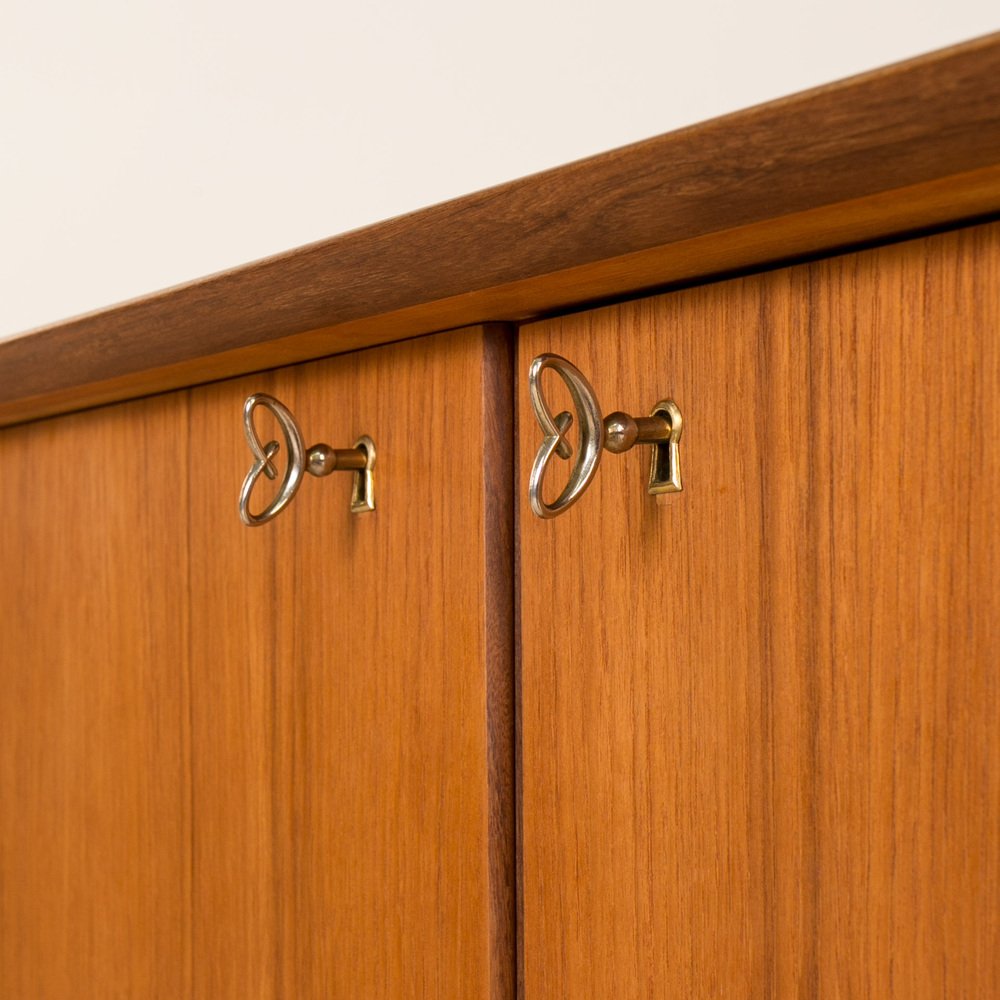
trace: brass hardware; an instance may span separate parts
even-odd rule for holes
[[[541,354],[532,361],[528,375],[530,399],[537,419],[545,435],[536,456],[529,478],[529,501],[533,512],[540,518],[548,519],[561,514],[576,502],[590,484],[599,464],[603,449],[620,455],[640,443],[652,446],[648,492],[653,495],[682,491],[679,448],[683,425],[679,409],[671,399],[659,401],[647,417],[635,417],[620,411],[612,412],[602,419],[600,407],[593,388],[579,370],[566,359],[554,354]],[[553,453],[567,461],[573,453],[566,436],[574,418],[567,410],[553,416],[545,399],[541,384],[541,373],[548,368],[554,370],[566,384],[581,419],[579,451],[566,485],[550,505],[542,497],[545,475]]]
[[[297,424],[291,414],[283,404],[269,395],[258,393],[250,396],[245,402],[243,410],[244,430],[254,461],[243,483],[239,499],[239,513],[244,524],[248,526],[259,526],[270,520],[283,510],[292,499],[297,491],[303,475],[305,450],[302,437]],[[263,406],[274,415],[285,437],[288,459],[284,476],[275,498],[267,508],[258,515],[251,514],[249,507],[250,496],[262,471],[271,480],[278,478],[272,460],[281,448],[277,441],[269,441],[265,447],[259,440],[253,421],[253,411],[258,406]]]
[[[659,402],[652,410],[651,417],[666,423],[668,432],[667,440],[656,439],[651,460],[648,494],[659,495],[682,491],[679,445],[683,429],[683,423],[681,413],[673,400],[667,399]]]
[[[604,428],[594,391],[580,371],[563,357],[544,353],[533,360],[529,369],[529,393],[536,417],[545,435],[534,462],[529,479],[529,497],[533,513],[542,518],[553,518],[574,504],[586,489],[598,467],[604,442]],[[547,367],[556,371],[565,383],[581,418],[580,445],[579,452],[566,486],[552,504],[546,504],[542,497],[542,486],[549,461],[553,452],[566,461],[572,456],[572,450],[565,436],[574,419],[566,410],[553,417],[544,397],[540,376]]]
[[[289,504],[296,494],[305,472],[317,477],[324,477],[336,471],[349,471],[354,474],[350,506],[352,514],[375,510],[373,472],[375,461],[375,443],[366,435],[361,436],[350,449],[336,449],[321,443],[306,449],[297,423],[289,410],[279,401],[266,393],[255,393],[245,400],[243,411],[244,430],[254,461],[243,483],[239,499],[239,512],[242,522],[248,526],[260,526],[273,518]],[[264,407],[275,417],[284,435],[288,456],[285,473],[276,496],[266,508],[258,514],[250,512],[250,497],[261,473],[271,480],[278,478],[272,459],[280,452],[280,444],[275,440],[262,445],[255,428],[253,414],[258,405]]]
[[[375,445],[372,439],[366,435],[362,435],[354,444],[352,451],[356,453],[361,452],[364,456],[364,466],[356,470],[353,480],[350,508],[351,513],[363,513],[375,510],[373,469],[376,457]],[[344,468],[350,467],[345,464]]]

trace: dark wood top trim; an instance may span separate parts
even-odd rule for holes
[[[0,425],[473,323],[523,319],[573,305],[899,234],[1000,210],[1000,33],[963,45],[613,151],[30,333],[0,345]]]

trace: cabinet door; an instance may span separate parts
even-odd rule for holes
[[[423,339],[28,426],[0,434],[9,503],[2,528],[4,630],[0,708],[0,906],[0,992],[5,998],[90,997],[511,997],[513,976],[511,405],[508,342],[501,330],[479,329]],[[376,441],[376,512],[351,515],[349,474],[307,478],[290,507],[263,528],[247,529],[237,517],[236,499],[251,458],[243,437],[242,402],[251,391],[269,391],[292,409],[309,443],[348,447],[363,433]]]
[[[997,733],[1000,728],[1000,546],[996,510],[1000,479],[1000,228],[994,223],[530,325],[522,331],[518,371],[544,350],[564,354],[589,376],[605,409],[642,413],[671,396],[683,413],[682,494],[647,496],[648,451],[606,456],[588,493],[565,515],[543,523],[528,512],[525,481],[539,438],[525,390],[520,399],[521,706],[523,810],[523,970],[526,1000],[561,997],[980,997],[1000,995],[1000,772]]]
[[[197,389],[191,393],[191,424],[208,448],[192,457],[191,492],[193,923],[195,994],[208,997],[383,998],[480,996],[508,1000],[513,979],[512,692],[511,403],[508,342],[499,331],[476,330],[416,340]],[[351,515],[349,475],[305,481],[291,506],[262,528],[246,529],[236,517],[235,497],[249,461],[240,418],[241,401],[252,391],[268,391],[289,407],[309,440],[346,448],[365,433],[376,445],[376,512]]]

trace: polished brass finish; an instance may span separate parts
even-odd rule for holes
[[[648,492],[653,495],[675,492],[682,490],[680,470],[679,447],[683,424],[679,409],[671,399],[663,400],[656,404],[649,416],[636,417],[617,410],[602,418],[595,392],[580,371],[567,360],[555,354],[543,354],[532,360],[528,377],[530,398],[537,419],[545,435],[537,453],[529,478],[529,501],[532,511],[539,517],[548,519],[561,514],[576,502],[589,485],[597,469],[603,449],[616,454],[624,453],[638,444],[651,445],[652,451]],[[574,418],[566,410],[553,417],[544,397],[541,385],[541,373],[548,368],[555,370],[566,384],[581,419],[579,451],[567,484],[553,503],[545,503],[542,493],[545,474],[553,453],[563,460],[571,458],[572,448],[566,436]]]
[[[298,489],[304,472],[305,449],[300,431],[291,413],[280,401],[266,394],[259,393],[249,396],[243,405],[243,417],[245,436],[255,460],[243,483],[239,499],[239,515],[244,524],[253,527],[262,525],[277,515],[290,503]],[[281,449],[277,441],[271,441],[264,445],[260,442],[253,420],[254,410],[259,407],[263,407],[273,414],[282,430],[285,439],[288,457],[285,473],[275,498],[260,514],[253,514],[250,510],[250,496],[262,471],[270,480],[278,477],[272,460]]]
[[[360,468],[352,464],[350,468],[355,469],[350,507],[351,513],[363,513],[375,510],[374,487],[374,468],[376,456],[375,444],[369,436],[363,435],[355,443],[351,452],[354,456],[359,454],[364,456],[364,463]],[[356,459],[352,458],[348,460],[353,463]]]
[[[670,424],[654,411],[650,417],[634,417],[619,411],[615,411],[604,418],[605,436],[605,450],[618,454],[628,451],[637,443],[644,444],[660,443],[670,439]]]
[[[309,449],[307,460],[307,471],[314,476],[321,477],[328,475],[335,471],[355,471],[365,469],[367,464],[367,454],[359,448],[343,449],[332,448],[324,444],[318,444]]]
[[[554,354],[542,354],[532,361],[529,371],[529,393],[536,417],[545,434],[529,475],[529,502],[534,513],[544,520],[562,513],[575,503],[586,489],[598,467],[604,442],[604,427],[595,393],[583,374],[566,359]],[[567,484],[552,504],[547,504],[542,497],[544,477],[553,452],[566,461],[573,453],[566,434],[572,424],[572,415],[564,411],[553,417],[544,397],[540,376],[547,367],[555,370],[566,384],[581,419],[579,451]]]
[[[668,434],[666,438],[649,439],[654,445],[651,461],[648,494],[658,495],[682,491],[679,445],[683,429],[683,423],[680,411],[673,400],[665,399],[656,404],[650,417],[642,420],[654,420],[667,425]]]
[[[306,450],[297,423],[289,410],[279,401],[266,393],[257,393],[250,396],[244,403],[244,430],[254,461],[243,483],[239,499],[239,515],[244,524],[253,527],[265,524],[283,510],[295,496],[305,472],[317,477],[324,477],[336,471],[349,471],[354,473],[350,509],[353,514],[375,510],[373,470],[375,459],[375,445],[369,436],[362,436],[351,449],[336,449],[320,442]],[[269,480],[278,476],[272,459],[280,452],[279,442],[271,441],[263,446],[257,434],[253,418],[254,410],[259,407],[267,409],[277,420],[285,438],[288,460],[284,476],[274,500],[258,514],[250,512],[250,498],[256,483],[262,472]]]

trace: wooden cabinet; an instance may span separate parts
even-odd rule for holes
[[[999,544],[992,511],[1000,480],[1000,184],[1000,39],[996,37],[486,193],[0,344],[0,465],[6,478],[0,542],[0,996],[7,998],[350,998],[984,997],[1000,995]],[[566,515],[542,522],[529,512],[525,480],[540,439],[524,381],[532,357],[564,354],[589,377],[604,408],[642,414],[669,395],[683,413],[683,493],[647,496],[645,449],[605,456],[590,489]],[[235,501],[251,459],[240,422],[243,399],[262,390],[284,401],[311,442],[347,446],[366,433],[377,443],[375,513],[350,514],[348,477],[306,481],[290,506],[262,529],[240,524]],[[574,407],[552,378],[553,409]]]

